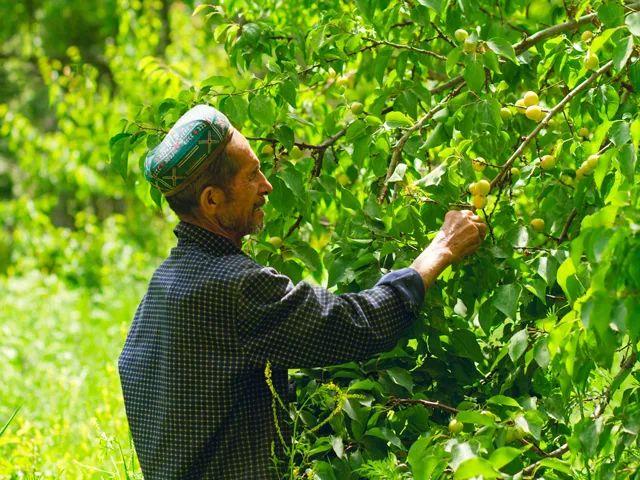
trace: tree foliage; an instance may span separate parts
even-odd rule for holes
[[[168,250],[171,215],[141,176],[141,162],[180,115],[194,104],[207,102],[222,110],[251,141],[274,188],[265,210],[266,230],[244,244],[249,254],[298,281],[314,281],[340,293],[367,289],[385,272],[409,265],[437,231],[447,210],[478,206],[491,231],[478,254],[447,269],[427,294],[421,317],[395,348],[368,361],[294,372],[299,400],[289,411],[297,431],[287,464],[278,465],[283,478],[556,478],[632,478],[638,468],[640,260],[637,150],[640,139],[638,114],[640,5],[613,0],[378,0],[291,2],[232,0],[203,4],[117,0],[95,6],[78,0],[0,3],[0,113],[0,190],[3,231],[0,249],[4,310],[16,312],[2,330],[10,341],[0,354],[5,366],[1,398],[29,398],[5,429],[0,444],[0,473],[65,471],[79,479],[87,469],[37,458],[33,451],[45,451],[48,409],[36,414],[38,404],[22,377],[31,374],[57,408],[79,408],[70,395],[82,374],[66,364],[55,383],[47,383],[46,372],[56,371],[54,357],[38,346],[29,356],[25,324],[41,335],[57,328],[47,323],[45,292],[49,289],[87,315],[97,315],[115,345],[94,348],[96,370],[116,354],[138,294],[155,263]],[[102,425],[119,408],[116,436],[123,440],[122,403],[94,415]],[[23,401],[0,404],[0,426],[11,417]],[[103,316],[112,309],[119,315],[122,332],[108,330]],[[21,449],[15,446],[13,424],[34,438]],[[521,108],[528,91],[537,93],[540,112]],[[120,393],[113,371],[105,375],[114,399]],[[50,347],[65,359],[65,341],[56,336]],[[39,300],[33,304],[19,303],[17,290]],[[109,388],[87,394],[99,405]],[[477,195],[481,179],[489,181],[489,195]],[[89,427],[79,426],[73,449]],[[90,294],[72,295],[66,289],[89,289]],[[55,306],[53,318],[63,323],[64,314]],[[56,423],[49,431],[72,436]],[[76,316],[67,321],[73,331],[80,328]],[[47,364],[41,375],[28,365]],[[90,460],[106,469],[103,458]]]

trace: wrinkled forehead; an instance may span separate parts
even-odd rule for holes
[[[252,150],[248,140],[236,129],[232,127],[232,135],[230,140],[225,149],[227,155],[237,161],[243,167],[252,167],[259,162],[255,154]]]

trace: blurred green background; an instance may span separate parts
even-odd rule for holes
[[[175,221],[166,207],[163,213],[150,202],[147,184],[134,176],[126,183],[109,162],[109,138],[124,128],[124,118],[133,118],[150,105],[189,89],[189,85],[215,74],[233,76],[223,51],[211,47],[211,32],[202,26],[203,17],[193,16],[194,2],[119,0],[88,2],[77,0],[14,1],[2,0],[0,4],[0,232],[0,379],[0,429],[19,407],[18,413],[0,439],[0,478],[136,478],[139,470],[132,452],[115,364],[135,309],[151,274],[174,242],[172,227]],[[156,71],[150,74],[143,68],[153,60]],[[129,162],[142,161],[144,147]]]

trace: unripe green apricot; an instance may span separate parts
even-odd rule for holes
[[[273,236],[268,239],[268,242],[277,249],[280,248],[283,242],[281,237],[277,236]]]
[[[464,42],[469,36],[468,32],[466,30],[462,29],[457,29],[454,34],[455,39],[459,42]]]
[[[464,41],[463,46],[463,51],[466,53],[475,53],[476,51],[477,45],[475,41],[474,41],[469,38],[468,38]]]
[[[356,115],[360,114],[363,110],[363,104],[360,102],[354,102],[350,105],[350,109],[352,113]]]
[[[457,434],[461,432],[462,431],[464,427],[463,423],[458,420],[454,417],[449,423],[448,427],[449,431],[453,434]]]
[[[512,116],[511,110],[507,107],[502,107],[500,111],[500,115],[502,119],[503,120],[507,120],[511,118]]]
[[[594,53],[590,51],[588,51],[585,57],[584,61],[584,65],[587,70],[595,70],[597,69],[599,65],[599,61],[598,56]]]
[[[368,125],[373,126],[381,126],[384,122],[379,118],[375,116],[371,115],[368,115],[365,117],[365,121]]]

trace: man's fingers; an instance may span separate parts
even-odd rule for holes
[[[470,217],[472,221],[485,224],[483,218],[477,215],[473,215]]]
[[[486,235],[487,232],[487,228],[486,224],[482,223],[476,223],[476,227],[478,228],[480,235],[481,239],[484,239]]]

